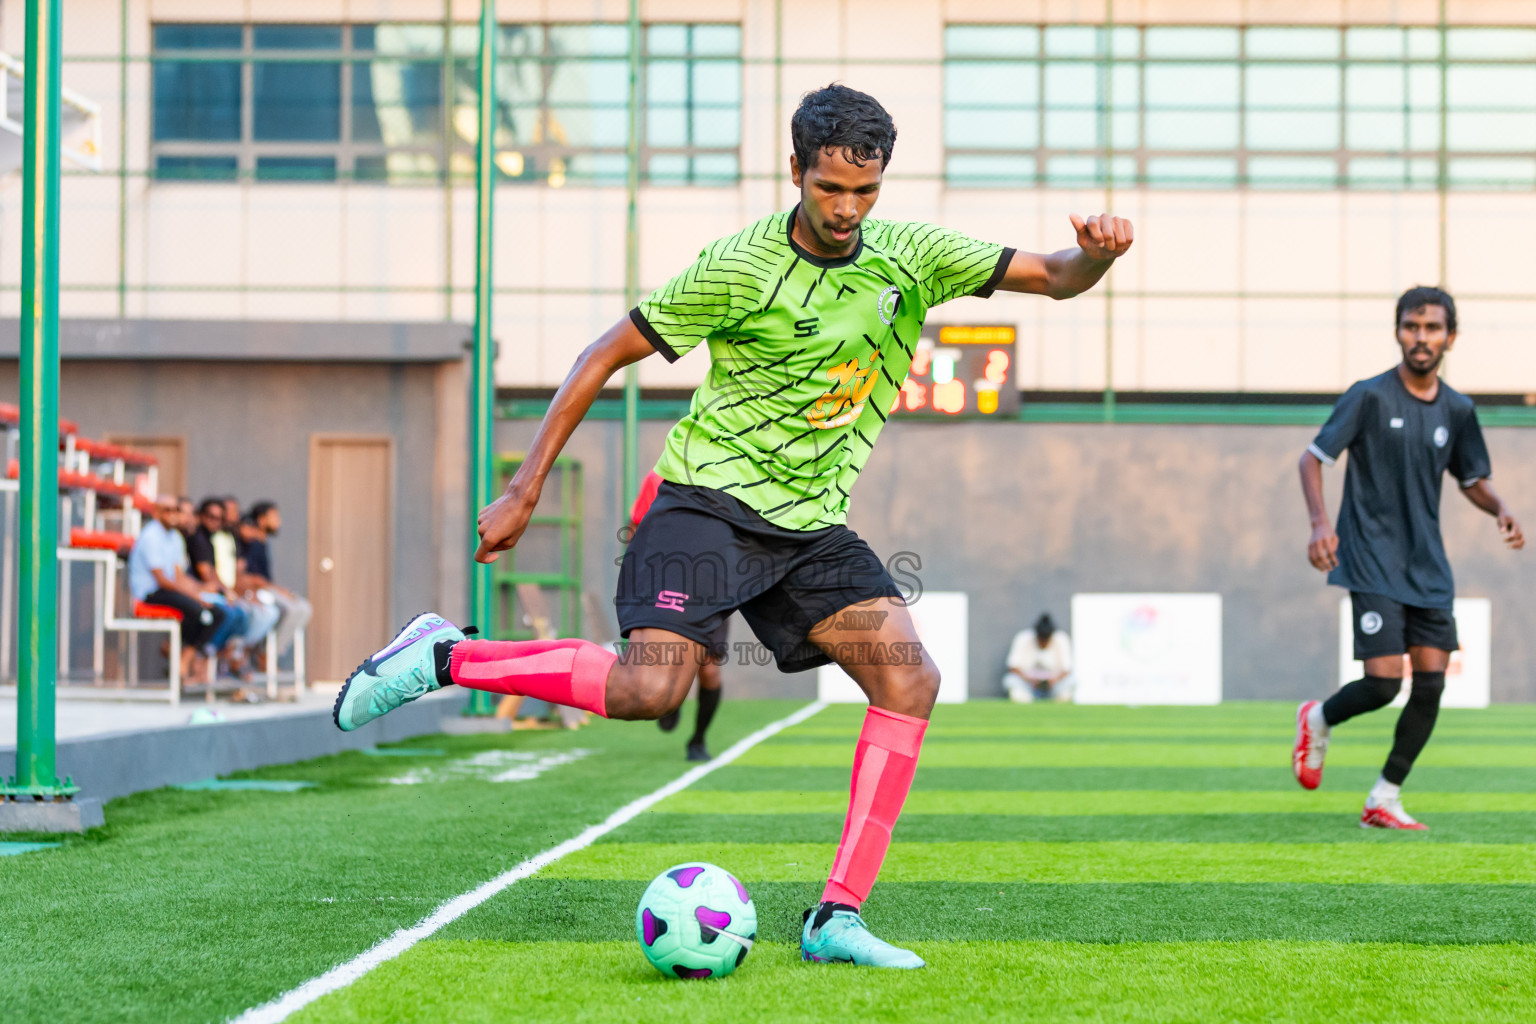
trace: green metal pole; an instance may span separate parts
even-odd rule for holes
[[[632,308],[639,302],[639,264],[638,201],[641,118],[640,86],[642,41],[639,0],[630,0],[628,22],[628,109],[629,117],[627,155],[626,193],[627,205],[626,234],[625,292],[627,307]],[[621,515],[631,507],[639,492],[638,410],[639,390],[637,367],[632,364],[624,369],[623,488]]]
[[[444,0],[442,26],[442,84],[440,155],[444,229],[443,236],[444,252],[443,283],[444,321],[452,322],[453,317],[453,225],[454,215],[452,165],[454,146],[453,115],[456,97],[456,80],[452,45],[453,23],[452,0]]]
[[[1099,84],[1099,120],[1100,144],[1103,154],[1105,178],[1105,210],[1113,213],[1114,192],[1113,105],[1111,100],[1114,15],[1113,0],[1107,0],[1104,23],[1100,39]],[[1114,422],[1116,415],[1116,395],[1114,383],[1114,307],[1113,272],[1104,278],[1105,314],[1105,381],[1102,401],[1104,422]]]
[[[128,169],[128,77],[129,55],[128,0],[120,0],[119,105],[118,200],[119,204],[118,243],[118,317],[122,319],[127,317],[127,260],[128,202],[127,191]]]
[[[471,379],[470,479],[472,517],[492,500],[493,457],[494,345],[491,335],[493,278],[492,271],[495,131],[496,127],[496,25],[494,0],[482,0],[479,28],[478,72],[479,76],[478,121],[476,160],[476,215],[475,306]],[[491,636],[497,635],[492,618],[492,566],[472,562],[470,573],[470,610],[472,619]],[[472,692],[465,714],[488,715],[493,711],[490,694],[477,690]]]
[[[23,234],[20,345],[21,398],[19,632],[16,774],[2,792],[13,797],[58,798],[76,791],[55,776],[55,679],[57,663],[58,531],[58,311],[59,273],[61,0],[26,0],[26,63],[23,166]]]
[[[784,158],[783,145],[787,129],[783,119],[784,61],[784,19],[783,0],[775,0],[774,71],[774,113],[773,128],[775,142],[774,146],[773,197],[771,209],[777,211],[782,201],[787,170]]]

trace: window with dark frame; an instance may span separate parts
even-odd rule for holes
[[[1129,26],[950,24],[945,31],[944,103],[945,179],[948,187],[1106,187],[1424,190],[1444,185],[1452,189],[1528,189],[1536,187],[1536,29],[1467,27]]]
[[[346,25],[160,23],[153,26],[152,168],[158,180],[355,181],[407,184],[472,179],[478,126],[477,28],[426,23]],[[623,23],[502,25],[498,41],[495,163],[499,180],[548,184],[622,184],[626,177],[628,130],[628,30]],[[650,24],[643,28],[640,178],[649,184],[735,185],[740,178],[742,68],[739,24]]]

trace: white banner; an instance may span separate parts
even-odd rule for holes
[[[939,703],[964,703],[968,696],[968,595],[963,592],[939,592],[925,591],[908,609],[920,640],[941,673],[940,689],[937,699]],[[818,669],[818,700],[830,703],[867,703],[867,698],[857,684],[836,663]]]
[[[1484,598],[1456,598],[1453,610],[1456,620],[1460,650],[1452,653],[1447,670],[1441,706],[1451,708],[1487,708],[1491,700],[1491,600]],[[1352,600],[1347,595],[1341,598],[1339,609],[1339,687],[1364,676],[1363,664],[1353,658]],[[1412,670],[1405,653],[1402,679],[1406,681],[1393,705],[1401,707],[1406,703],[1409,693]]]
[[[1222,606],[1220,594],[1076,594],[1072,599],[1072,636],[1076,658],[1076,702],[1087,704],[1154,705],[1220,704],[1222,697]]]

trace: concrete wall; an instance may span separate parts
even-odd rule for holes
[[[1295,698],[1327,692],[1336,682],[1338,589],[1329,588],[1304,559],[1308,530],[1294,465],[1314,431],[1306,427],[1067,425],[895,422],[889,424],[856,489],[850,523],[883,559],[904,550],[921,556],[924,587],[970,594],[971,694],[997,695],[1007,643],[1045,608],[1067,623],[1072,593],[1099,591],[1216,591],[1224,597],[1224,678],[1229,699]],[[1442,502],[1444,531],[1460,594],[1493,600],[1493,697],[1500,701],[1536,701],[1536,610],[1526,590],[1536,576],[1533,553],[1504,551],[1491,520],[1460,497],[1451,483]],[[612,421],[583,423],[566,449],[586,470],[587,585],[610,599],[618,576],[621,425]],[[1495,465],[1494,483],[1525,522],[1536,525],[1536,482],[1523,468],[1536,463],[1536,431],[1495,428],[1486,432]],[[815,693],[814,674],[789,675],[732,664],[725,677],[732,692],[805,697]],[[536,424],[514,420],[499,425],[498,441],[505,450],[526,447]],[[647,463],[659,453],[668,423],[645,423],[640,454]],[[1325,487],[1334,504],[1342,488],[1342,471],[1329,471]],[[733,624],[733,639],[751,638],[739,616]]]
[[[88,437],[116,434],[185,437],[187,490],[194,499],[209,494],[234,494],[245,504],[262,499],[276,500],[284,512],[284,531],[272,544],[276,582],[301,591],[308,590],[309,439],[314,433],[386,435],[394,439],[395,466],[392,623],[432,606],[452,615],[462,612],[465,591],[464,560],[455,556],[466,549],[464,450],[464,377],[459,363],[393,364],[236,362],[206,363],[121,360],[66,360],[61,366],[60,407]],[[0,361],[0,396],[17,394],[17,364]]]

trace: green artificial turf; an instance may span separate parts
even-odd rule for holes
[[[62,847],[0,861],[0,1021],[211,1021],[234,1016],[358,954],[398,928],[413,924],[436,906],[565,839],[686,771],[682,740],[646,726],[601,721],[581,731],[422,738],[420,745],[449,753],[420,763],[435,765],[506,749],[536,753],[595,748],[599,753],[565,764],[531,781],[499,784],[471,779],[416,785],[386,783],[412,766],[409,759],[347,754],[241,774],[243,778],[311,781],[319,785],[292,793],[160,790],[109,802],[105,827],[63,841]],[[721,747],[802,705],[794,702],[734,702],[722,706],[714,739]]]
[[[794,945],[760,943],[740,970],[722,981],[681,982],[664,979],[645,962],[633,942],[578,942],[426,941],[342,992],[318,1002],[293,1019],[304,1024],[363,1022],[415,1024],[546,1021],[772,1024],[788,1021],[1001,1021],[1102,1022],[1106,1024],[1237,1021],[1322,1022],[1337,1024],[1416,1020],[1437,1022],[1528,1022],[1536,997],[1536,961],[1529,946],[1515,944],[1447,947],[1269,941],[1218,943],[925,942],[914,947],[932,963],[927,970],[878,974],[840,965],[805,965]]]
[[[839,836],[861,707],[831,706],[534,876],[511,886],[390,962],[300,1012],[297,1021],[1126,1021],[1526,1021],[1536,993],[1536,707],[1447,712],[1403,794],[1408,807],[1433,827],[1424,835],[1358,829],[1359,806],[1389,748],[1395,711],[1370,716],[1338,730],[1321,791],[1301,792],[1288,771],[1294,704],[1144,709],[979,703],[937,708],[910,802],[865,915],[878,934],[914,947],[932,963],[925,971],[888,973],[800,963],[795,945],[802,910],[817,900]],[[644,724],[598,722],[585,730],[420,740],[237,775],[236,783],[304,782],[302,790],[163,790],[111,802],[105,828],[0,863],[0,1021],[220,1021],[275,998],[685,772],[680,737]],[[667,981],[646,964],[633,937],[634,906],[649,878],[677,862],[702,859],[721,863],[744,880],[757,901],[761,940],[740,971],[722,982]],[[726,700],[710,742],[716,751],[800,705]]]
[[[1030,742],[1023,738],[1007,741],[988,739],[965,742],[938,742],[924,745],[923,765],[938,768],[967,767],[1053,767],[1087,765],[1133,768],[1145,764],[1234,767],[1258,767],[1277,763],[1283,768],[1289,765],[1290,745],[1289,741],[1192,743],[1086,740],[1078,743]],[[1449,740],[1428,746],[1422,756],[1424,766],[1536,767],[1536,744],[1489,744]],[[745,754],[739,763],[745,766],[780,767],[850,767],[853,751],[848,740],[819,742],[786,742],[762,746]],[[1381,766],[1391,743],[1357,738],[1351,743],[1340,738],[1329,748],[1329,766]]]
[[[1362,808],[1360,793],[1302,791],[1294,786],[1282,792],[1205,791],[1201,792],[1090,791],[918,790],[908,796],[903,815],[1165,815],[1169,814],[1244,815],[1284,813],[1303,814],[1355,814]],[[655,807],[662,814],[699,814],[768,815],[829,813],[843,815],[848,797],[844,791],[762,790],[722,795],[694,787],[671,796]],[[1421,813],[1536,812],[1536,793],[1431,793],[1413,794],[1414,811]]]
[[[1005,881],[1065,883],[1130,881],[1319,882],[1334,884],[1368,882],[1385,884],[1498,883],[1536,884],[1536,845],[1428,844],[1420,834],[1372,832],[1384,841],[1373,843],[1230,843],[1084,842],[1064,843],[976,840],[967,842],[893,843],[881,875],[882,881]],[[835,839],[825,843],[746,843],[724,842],[646,843],[599,842],[546,869],[546,877],[650,879],[670,865],[691,860],[717,862],[743,879],[792,880],[824,878],[835,853]],[[1347,819],[1339,831],[1356,827]]]

